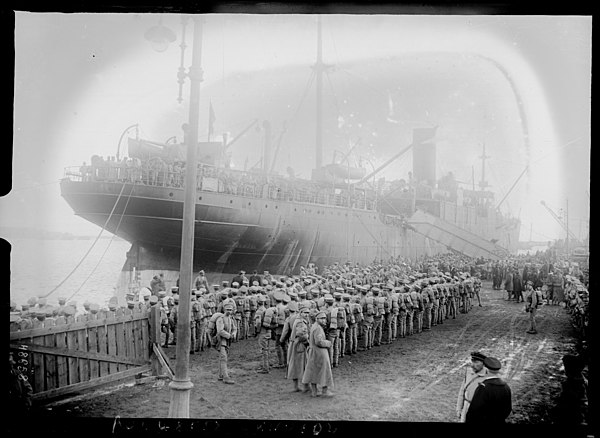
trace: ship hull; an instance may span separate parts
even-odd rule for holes
[[[402,226],[399,221],[394,224],[382,222],[382,215],[374,211],[226,194],[214,192],[198,191],[196,195],[194,238],[194,269],[220,273],[233,273],[242,270],[268,271],[281,274],[298,273],[301,267],[313,262],[319,269],[336,262],[368,263],[400,256],[411,257],[446,252],[447,248]],[[61,182],[61,193],[77,215],[132,243],[127,263],[138,270],[179,270],[184,191],[180,188],[148,186],[110,182],[79,182],[66,179]]]

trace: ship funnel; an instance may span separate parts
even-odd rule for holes
[[[416,182],[424,182],[434,188],[436,184],[436,151],[435,138],[437,126],[432,128],[415,128],[413,131],[413,177]]]

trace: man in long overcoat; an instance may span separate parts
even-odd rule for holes
[[[300,309],[299,316],[295,318],[291,329],[290,340],[290,345],[287,352],[288,353],[287,362],[288,366],[287,371],[287,379],[293,380],[293,390],[296,392],[301,391],[298,385],[299,380],[302,380],[306,366],[307,358],[307,351],[309,343],[308,333],[309,327],[309,323],[310,305],[301,305]],[[309,387],[305,384],[303,392],[308,392]]]
[[[316,316],[316,321],[311,327],[309,337],[309,349],[306,367],[302,380],[303,385],[310,384],[311,396],[315,397],[319,395],[317,392],[317,385],[322,388],[321,396],[329,397],[334,395],[328,390],[334,386],[329,351],[332,346],[331,342],[327,340],[324,330],[327,323],[327,317],[325,312],[321,311]]]

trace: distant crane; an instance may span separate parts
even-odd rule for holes
[[[571,239],[576,242],[578,239],[573,232],[571,232],[569,228],[555,212],[542,200],[540,202],[548,211],[556,221],[556,222],[560,224],[562,228],[566,231],[570,239]]]

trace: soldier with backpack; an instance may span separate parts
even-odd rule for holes
[[[371,346],[380,346],[382,338],[382,329],[383,321],[385,314],[385,298],[379,295],[381,291],[379,287],[372,287],[373,299],[374,310],[373,321],[373,326],[372,333],[373,331],[372,342]]]
[[[223,307],[225,312],[215,318],[216,332],[216,340],[215,347],[219,353],[219,373],[218,380],[220,380],[227,384],[231,384],[235,383],[230,377],[227,368],[229,349],[233,340],[237,333],[237,329],[235,321],[232,315],[234,311],[235,305],[232,301],[226,301]]]
[[[259,346],[261,350],[262,364],[258,371],[260,373],[269,373],[270,371],[269,351],[270,345],[269,341],[275,339],[275,330],[277,327],[277,310],[275,306],[270,306],[270,299],[265,295],[259,295],[258,300],[259,306],[257,309],[255,316],[255,325],[257,332]]]
[[[538,307],[542,304],[543,298],[541,290],[538,289],[536,290],[533,289],[533,282],[529,280],[526,285],[526,306],[525,310],[529,313],[530,327],[527,333],[532,334],[537,334],[537,328],[535,318],[537,311]]]
[[[356,316],[354,310],[354,305],[357,304],[350,301],[352,296],[348,293],[343,293],[342,296],[344,308],[345,308],[347,325],[344,346],[344,354],[350,355],[356,353],[357,327],[357,321]]]
[[[372,345],[372,339],[373,335],[372,331],[373,325],[373,318],[374,312],[373,297],[368,295],[368,290],[366,286],[360,286],[360,290],[361,294],[360,303],[362,310],[363,320],[361,325],[363,340],[363,346],[360,351],[365,351],[371,349]]]

